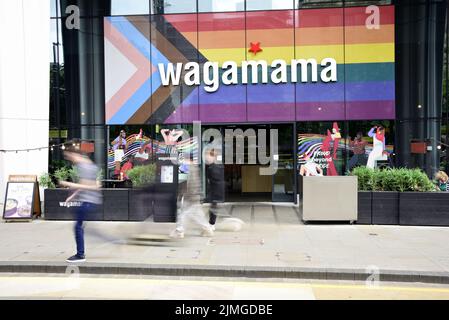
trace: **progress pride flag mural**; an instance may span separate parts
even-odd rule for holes
[[[394,31],[394,6],[379,6],[379,26],[366,25],[372,13],[368,12],[366,7],[245,12],[187,14],[153,16],[113,17],[105,19],[106,107],[106,120],[108,124],[125,124],[158,122],[173,123],[186,123],[198,120],[205,122],[304,121],[320,120],[395,119]],[[220,84],[219,89],[211,93],[204,90],[205,85],[193,86],[182,83],[187,70],[183,70],[180,84],[163,86],[157,66],[181,63],[195,62],[202,66],[208,61],[221,63],[234,60],[238,68],[238,79],[241,79],[242,61],[267,61],[269,74],[274,70],[270,66],[273,61],[280,59],[289,63],[295,59],[315,59],[318,63],[318,74],[322,68],[320,62],[328,57],[337,61],[337,82],[311,81],[313,72],[309,69],[308,82],[291,83],[291,68],[287,67],[289,83],[272,84],[270,77],[267,84],[240,83],[229,85]],[[252,50],[258,42],[261,50]],[[262,79],[262,69],[257,76]],[[220,69],[220,76],[225,72]]]

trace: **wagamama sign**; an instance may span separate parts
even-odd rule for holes
[[[204,63],[202,73],[200,64],[196,62],[180,63],[175,64],[171,63],[165,64],[159,63],[158,66],[162,84],[164,86],[172,85],[176,86],[180,84],[182,73],[184,78],[183,82],[189,86],[200,85],[202,76],[202,81],[205,85],[204,90],[207,92],[212,93],[218,90],[220,83],[226,85],[247,84],[268,83],[270,78],[271,82],[275,84],[285,83],[310,82],[318,82],[318,76],[324,83],[337,82],[337,63],[335,59],[331,58],[324,58],[319,65],[316,59],[292,59],[289,66],[285,60],[279,59],[272,61],[270,70],[267,62],[263,60],[255,61],[242,61],[241,66],[241,77],[239,80],[238,64],[233,61],[226,61],[220,66],[218,62],[208,62]],[[220,68],[223,70],[220,80]],[[310,80],[308,69],[311,69]],[[300,77],[298,77],[298,70],[300,70]],[[249,74],[252,75],[249,81]]]

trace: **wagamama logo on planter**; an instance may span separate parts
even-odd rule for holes
[[[310,82],[317,82],[319,75],[322,82],[337,82],[337,63],[335,59],[331,58],[324,58],[319,65],[316,59],[292,59],[289,66],[285,60],[279,59],[273,61],[270,66],[272,68],[269,72],[269,67],[267,62],[263,60],[255,61],[242,61],[241,66],[241,76],[239,76],[238,67],[237,63],[233,61],[226,61],[220,66],[218,62],[207,62],[202,66],[203,72],[200,69],[200,64],[196,62],[180,63],[175,64],[171,63],[165,64],[159,63],[158,67],[161,78],[162,85],[167,86],[171,84],[175,86],[179,85],[181,80],[181,75],[185,70],[184,77],[184,83],[189,86],[200,85],[202,76],[202,81],[205,85],[204,90],[210,93],[217,91],[221,82],[225,85],[247,84],[268,83],[270,77],[271,82],[275,84],[285,83]],[[298,79],[298,69],[300,69],[300,79]],[[310,79],[309,78],[309,66],[311,70]],[[222,70],[221,80],[220,78],[220,67]],[[251,74],[251,82],[249,79],[249,74]],[[257,71],[261,69],[261,74]]]

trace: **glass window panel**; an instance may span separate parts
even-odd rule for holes
[[[267,68],[268,84],[263,84],[261,78],[264,72],[260,66],[258,84],[248,84],[247,88],[248,96],[248,121],[293,121],[295,118],[295,86],[291,81],[290,68],[291,60],[294,59],[294,10],[287,10],[283,11],[260,11],[248,12],[246,16],[247,60],[257,61],[259,60],[266,61],[269,67]],[[271,66],[272,62],[278,59],[284,60],[286,64],[284,71],[287,83],[276,83],[271,80],[271,73],[275,70]],[[252,45],[259,43],[261,51],[256,53],[252,50]]]
[[[199,14],[199,30],[198,34],[199,48],[202,58],[200,62],[210,61],[213,62],[218,62],[220,66],[226,61],[234,61],[239,67],[245,59],[245,13],[241,12],[235,12],[231,13],[203,13]],[[206,92],[204,83],[199,89],[200,117],[202,122],[216,123],[243,122],[247,121],[246,108],[246,88],[243,84],[229,85],[224,85],[220,77],[218,90],[211,93]],[[241,79],[241,73],[238,71],[237,78]]]
[[[247,0],[246,5],[246,7],[248,11],[257,10],[266,10],[287,9],[293,9],[294,7],[294,1],[296,0]]]
[[[111,15],[134,15],[141,14],[148,15],[150,11],[149,8],[149,0],[135,0],[131,1],[127,0],[111,0]]]
[[[149,125],[124,125],[122,126],[110,126],[107,139],[107,169],[108,167],[107,175],[108,179],[114,179],[119,178],[120,171],[126,171],[125,163],[129,162],[134,166],[145,165],[154,162],[154,157],[158,143],[153,143],[154,141],[152,133],[153,131],[153,127]],[[125,148],[124,155],[121,159],[121,161],[116,161],[121,157],[116,152],[120,145]],[[112,142],[122,140],[122,143],[112,145]],[[126,172],[124,172],[125,178],[126,181]],[[124,135],[120,133],[124,131]]]
[[[158,15],[151,15],[152,23],[151,22],[152,31],[152,43],[155,48],[152,53],[152,63],[155,67],[161,62],[165,67],[170,63],[174,64],[181,63],[184,65],[189,62],[198,62],[197,37],[197,14],[175,14],[166,16]],[[155,123],[189,123],[198,120],[198,94],[199,90],[198,86],[187,86],[184,81],[185,70],[183,69],[179,85],[161,86],[161,77],[158,71],[154,72],[152,78],[152,95],[153,107],[151,121]]]
[[[394,140],[394,121],[388,120],[374,120],[370,121],[349,121],[349,130],[345,142],[347,153],[347,158],[346,171],[349,172],[357,166],[366,166],[370,163],[376,167],[383,167],[388,166],[393,167],[395,155]],[[370,131],[376,127],[384,127],[385,146],[385,150],[382,146],[382,144],[377,144],[373,148],[373,139],[375,138],[369,136]],[[388,153],[386,155],[382,156],[384,150]],[[376,150],[379,148],[383,149],[380,151]],[[377,130],[373,130],[374,134]]]
[[[296,59],[315,59],[318,65],[317,72],[317,82],[312,82],[313,73],[313,68],[308,67],[307,82],[301,82],[301,67],[298,67],[298,82],[296,85],[296,112],[297,120],[307,120],[311,121],[320,120],[336,120],[345,119],[344,72],[344,40],[343,17],[343,9],[337,8],[333,9],[304,9],[295,11],[296,55]],[[336,60],[337,64],[337,82],[323,82],[321,79],[321,61],[325,58],[332,58]]]
[[[387,5],[392,4],[392,0],[333,0],[295,0],[295,8],[318,8],[341,7],[365,6],[371,5]]]
[[[219,0],[198,0],[199,10],[197,11],[202,12],[229,12],[244,11],[245,9],[245,0],[225,0],[227,1]]]
[[[145,17],[137,16],[119,17],[114,17],[104,18],[105,34],[104,52],[105,70],[105,80],[106,120],[106,124],[121,124],[146,123],[151,115],[152,106],[151,103],[151,91],[152,75],[158,73],[152,73],[151,58],[150,25],[149,16]]]
[[[345,75],[346,85],[346,109],[347,119],[354,120],[359,119],[363,120],[376,119],[395,119],[395,46],[394,7],[390,6],[380,7],[380,25],[376,28],[367,27],[366,23],[368,15],[363,7],[345,8],[345,55],[346,71]]]
[[[50,19],[50,33],[49,54],[49,61],[50,63],[54,63],[58,61],[58,52],[57,48],[58,44],[58,32],[60,36],[60,32],[58,29],[58,25],[60,20],[56,19]],[[61,50],[59,50],[61,57]],[[61,38],[59,38],[59,41],[61,41]]]
[[[160,14],[181,13],[197,13],[196,0],[151,0],[151,14]]]
[[[59,17],[60,15],[60,13],[59,0],[51,0],[50,3],[50,11],[51,17]]]
[[[61,19],[50,19],[50,32],[49,55],[50,77],[50,126],[55,127],[67,123],[66,118],[65,95],[66,95],[65,84],[64,52],[62,41],[61,26]]]
[[[345,134],[344,131],[344,122],[302,122],[298,124],[298,170],[305,175],[316,175],[320,173],[320,170],[316,169],[317,166],[323,170],[322,174],[328,176],[343,175],[345,162],[344,157],[345,146],[343,138]]]

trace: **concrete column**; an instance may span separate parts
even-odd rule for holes
[[[50,0],[15,0],[13,1],[0,1],[0,145],[0,149],[22,149],[48,147],[49,139],[49,73],[50,17]],[[43,150],[18,153],[0,153],[0,204],[4,201],[6,183],[9,175],[16,174],[26,174],[39,175],[48,170],[48,148]]]

